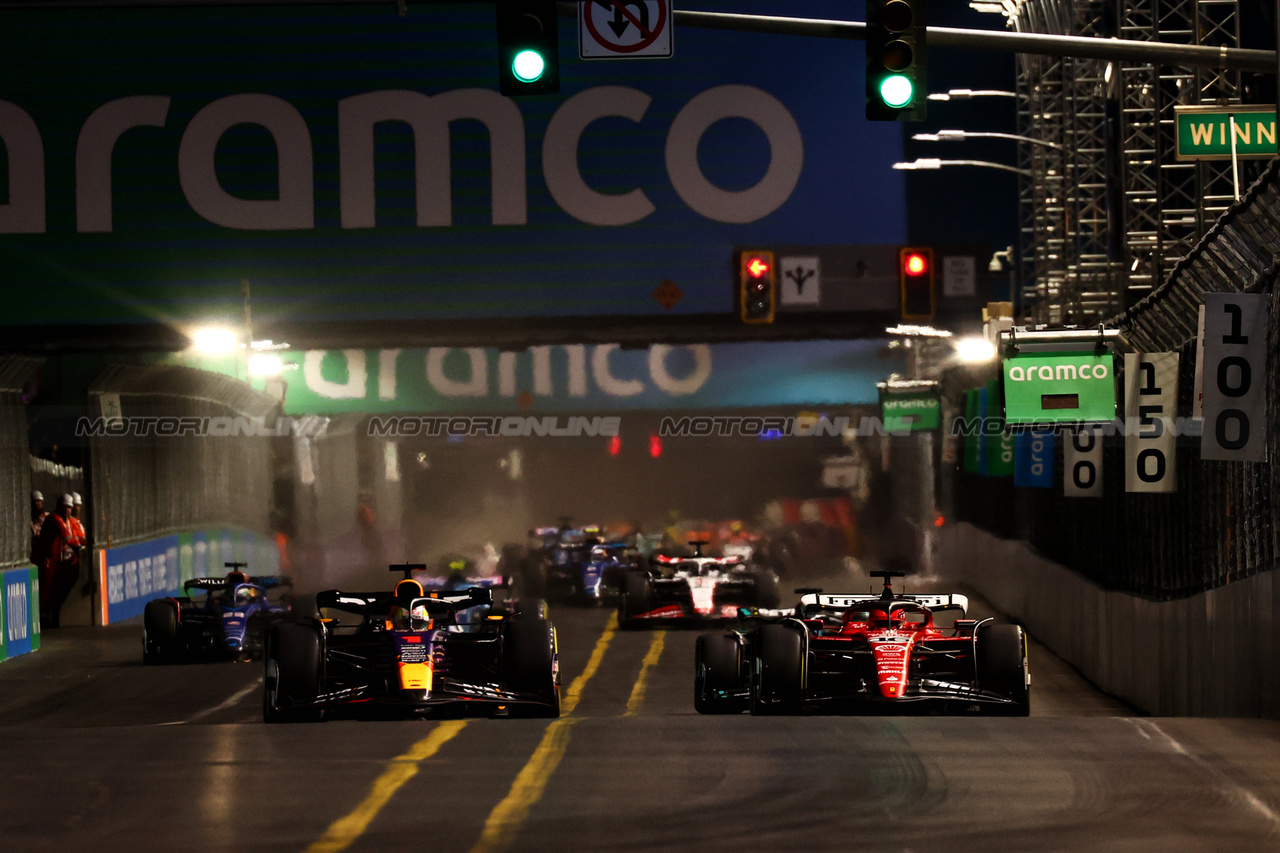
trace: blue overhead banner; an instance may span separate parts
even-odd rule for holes
[[[255,322],[726,313],[733,311],[732,254],[734,246],[895,244],[905,241],[904,177],[890,167],[902,154],[902,126],[863,120],[863,46],[851,40],[676,28],[674,58],[648,61],[580,61],[574,18],[560,18],[561,93],[515,99],[498,94],[493,3],[410,3],[402,16],[387,4],[251,5],[16,9],[0,10],[0,134],[8,165],[7,193],[0,194],[0,245],[6,254],[6,323],[210,322],[242,319],[247,281]],[[862,21],[859,2],[726,2],[707,9]]]
[[[515,353],[491,348],[283,351],[286,414],[473,412],[534,413],[603,410],[748,407],[795,405],[877,405],[879,397],[876,385],[891,373],[904,371],[903,358],[886,353],[884,340],[756,342],[653,346],[626,350],[616,344],[537,346]],[[234,374],[237,368],[230,362],[174,356],[174,361]],[[264,381],[256,378],[251,383],[260,388]],[[242,355],[238,373],[245,374]]]

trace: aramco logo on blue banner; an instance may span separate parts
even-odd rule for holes
[[[1015,446],[1015,486],[1025,487],[1052,488],[1054,484],[1053,465],[1055,445],[1055,435],[1051,430],[1041,432],[1022,432],[1017,434]]]

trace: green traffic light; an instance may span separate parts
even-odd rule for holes
[[[512,72],[517,79],[527,83],[536,81],[543,76],[546,68],[546,63],[543,57],[537,50],[526,49],[518,52],[512,60]]]
[[[910,79],[902,75],[890,75],[881,82],[879,89],[881,99],[888,107],[895,108],[905,107],[912,102],[914,95],[914,88]]]

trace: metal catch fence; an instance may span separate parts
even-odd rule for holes
[[[1177,491],[1171,494],[1125,493],[1123,435],[1108,436],[1103,443],[1103,495],[1099,498],[1066,497],[1062,491],[1063,440],[1055,442],[1055,489],[1014,488],[1011,478],[995,478],[954,470],[952,516],[1001,536],[1025,540],[1046,557],[1072,569],[1101,586],[1155,600],[1181,599],[1276,568],[1278,522],[1275,495],[1280,495],[1280,352],[1280,288],[1276,288],[1280,245],[1280,160],[1274,160],[1245,196],[1228,210],[1154,293],[1107,324],[1119,328],[1133,349],[1146,352],[1179,351],[1178,417],[1191,418],[1198,311],[1206,293],[1240,291],[1270,294],[1269,339],[1267,370],[1268,461],[1259,463],[1201,460],[1198,437],[1180,436],[1176,453]]]
[[[100,415],[128,426],[121,435],[102,431],[89,437],[95,541],[102,546],[117,546],[192,528],[227,525],[268,533],[273,483],[271,436],[261,434],[253,418],[269,426],[279,406],[275,400],[219,374],[168,365],[139,366],[124,365],[108,368],[90,387],[90,422]],[[169,427],[177,418],[201,425],[198,429],[174,431]],[[221,424],[222,428],[208,428],[209,423]]]

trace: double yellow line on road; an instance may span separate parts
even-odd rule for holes
[[[374,818],[398,790],[417,774],[421,762],[435,755],[443,745],[453,738],[467,725],[467,721],[446,721],[437,725],[427,737],[414,744],[408,751],[392,760],[384,772],[374,783],[368,796],[350,813],[332,824],[321,838],[307,848],[306,853],[338,853],[352,844],[365,830]]]
[[[570,716],[577,707],[586,684],[599,668],[607,649],[617,632],[617,617],[615,612],[610,617],[582,673],[573,681],[562,699],[561,712],[563,716],[550,724],[530,760],[518,775],[508,794],[492,811],[486,821],[482,834],[470,853],[497,853],[509,847],[534,804],[541,798],[550,777],[567,751],[572,726],[579,720]]]
[[[571,683],[561,699],[561,718],[550,723],[533,755],[517,776],[508,794],[490,813],[480,837],[470,853],[500,853],[510,847],[532,808],[542,796],[549,780],[566,753],[572,728],[581,719],[573,716],[587,682],[596,674],[618,629],[617,615],[612,613],[584,669]],[[375,782],[366,798],[353,811],[330,826],[324,836],[307,848],[306,853],[341,853],[357,839],[396,792],[417,774],[421,762],[433,756],[467,725],[467,721],[446,721],[437,725],[427,737],[416,743],[404,754],[394,759]],[[643,702],[648,676],[657,664],[665,646],[665,632],[658,632],[654,636],[629,699],[625,716],[635,716]]]

